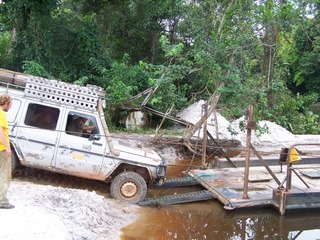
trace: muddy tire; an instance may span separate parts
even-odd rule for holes
[[[142,176],[135,172],[127,171],[129,172],[123,172],[117,175],[112,182],[110,188],[110,193],[112,197],[112,198],[120,200],[128,203],[135,204],[141,201],[145,198],[147,191],[147,186],[145,181],[142,177]]]

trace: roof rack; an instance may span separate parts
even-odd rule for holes
[[[56,80],[50,80],[45,78],[29,75],[18,73],[4,69],[0,69],[0,80],[10,83],[14,86],[15,85],[24,86],[24,95],[27,97],[35,98],[41,101],[58,103],[56,104],[71,106],[75,108],[84,109],[93,111],[96,110],[98,98],[104,98],[105,94],[102,88],[94,85],[80,86],[81,85],[72,84]]]

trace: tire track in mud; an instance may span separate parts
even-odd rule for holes
[[[90,191],[95,191],[96,193],[105,197],[111,198],[109,191],[109,184],[99,181],[93,180],[77,177],[56,173],[38,169],[20,166],[12,172],[12,179],[26,182],[30,182],[41,185],[49,185],[57,187],[79,189]]]

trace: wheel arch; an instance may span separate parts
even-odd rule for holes
[[[10,141],[10,145],[12,153],[16,155],[17,159],[21,165],[22,163],[23,165],[24,160],[22,156],[21,152],[19,148],[14,142]]]
[[[19,150],[15,144],[10,141],[10,146],[12,154],[11,157],[12,163],[11,167],[12,165],[12,171],[14,171],[14,170],[22,165],[22,158],[20,154],[19,155]]]

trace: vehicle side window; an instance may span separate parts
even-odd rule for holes
[[[97,127],[97,123],[95,118],[91,116],[72,112],[71,111],[68,115],[67,123],[66,128],[66,133],[69,134],[76,136],[88,138],[91,136],[95,135],[95,137],[97,137],[99,133],[99,131]]]
[[[36,127],[44,129],[55,130],[60,112],[60,110],[59,109],[43,105],[38,104],[30,103],[27,110],[25,121],[25,125],[27,125]]]

